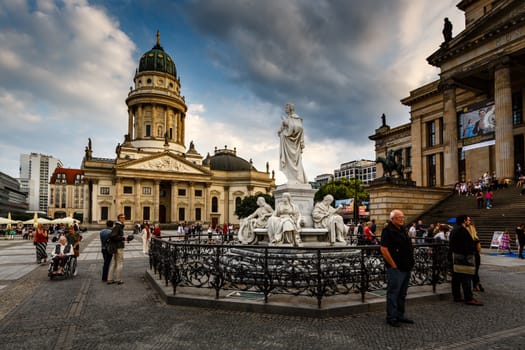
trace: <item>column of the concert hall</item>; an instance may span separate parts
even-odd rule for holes
[[[449,151],[445,152],[444,167],[444,186],[453,186],[458,180],[458,158],[457,139],[458,135],[457,126],[456,95],[456,87],[452,81],[445,81],[443,88],[443,139],[444,145]]]
[[[505,177],[513,178],[513,164],[514,152],[513,135],[512,112],[512,105],[511,84],[510,69],[508,63],[504,62],[495,66],[495,85],[494,89],[495,107],[495,135],[496,143],[495,147],[496,157],[496,176],[500,178]]]

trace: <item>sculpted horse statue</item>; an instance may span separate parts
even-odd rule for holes
[[[393,178],[394,176],[394,172],[397,173],[398,178],[403,179],[405,174],[403,173],[404,167],[401,161],[402,157],[401,150],[393,151],[394,150],[389,150],[386,157],[378,157],[376,160],[377,163],[381,163],[383,167],[383,178],[388,172],[388,177]]]

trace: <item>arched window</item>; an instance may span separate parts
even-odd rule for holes
[[[218,212],[218,198],[216,197],[212,197],[211,210],[211,211],[215,213]]]

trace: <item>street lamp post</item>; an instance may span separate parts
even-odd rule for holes
[[[355,173],[354,180],[354,205],[353,203],[354,209],[354,223],[356,226],[358,225],[359,215],[358,198],[358,184],[359,186],[358,179],[358,167],[356,166],[354,170],[354,175]]]

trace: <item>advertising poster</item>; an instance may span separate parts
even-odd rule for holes
[[[466,146],[482,143],[486,143],[487,141],[494,140],[495,123],[494,102],[490,101],[482,104],[478,104],[470,107],[465,108],[462,112],[458,113],[458,131],[459,133],[458,138],[463,140],[463,145]]]

